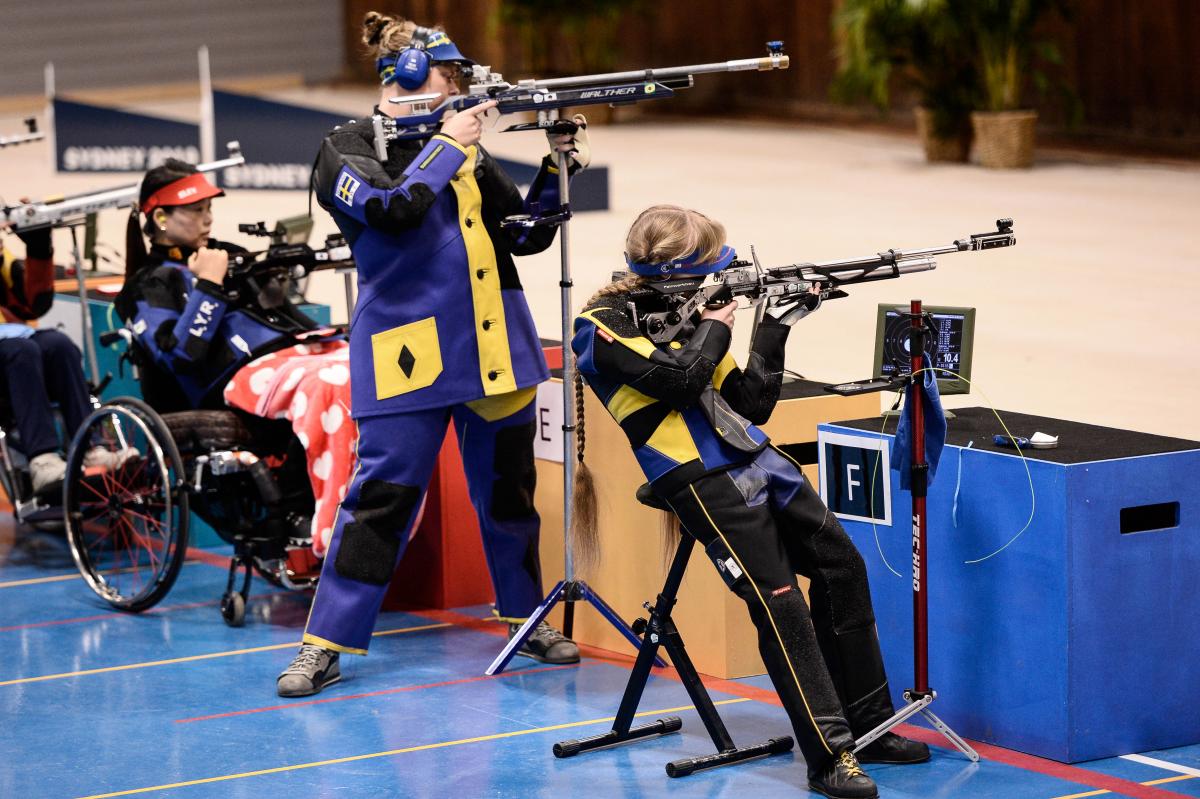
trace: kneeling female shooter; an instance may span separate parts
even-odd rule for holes
[[[633,291],[651,278],[715,274],[734,260],[721,225],[696,212],[672,206],[655,206],[644,211],[631,227],[625,244],[630,276],[599,290],[576,319],[573,346],[580,374],[621,425],[654,492],[671,506],[686,531],[702,544],[732,591],[745,601],[759,635],[759,651],[790,718],[807,764],[810,787],[830,797],[876,797],[876,786],[853,755],[854,740],[893,715],[864,565],[852,542],[789,457],[774,446],[755,425],[766,423],[780,394],[786,340],[792,324],[811,310],[807,303],[770,310],[756,332],[746,369],[739,368],[729,353],[734,305],[703,311],[677,340],[657,346],[640,332],[629,309]],[[888,733],[859,753],[864,763],[915,763],[929,759],[927,746]],[[590,481],[581,463],[577,487],[578,519],[586,521]],[[581,559],[595,555],[595,527],[576,529]],[[798,586],[797,573],[812,580],[808,605]],[[582,382],[575,386],[582,407]]]
[[[365,654],[391,575],[409,540],[412,524],[451,419],[456,427],[471,500],[477,514],[501,620],[517,628],[540,603],[539,518],[533,503],[535,480],[533,448],[536,385],[548,378],[547,367],[512,257],[545,251],[556,235],[552,226],[513,231],[500,227],[505,216],[526,212],[533,201],[548,209],[558,206],[556,168],[546,157],[525,201],[497,161],[478,143],[489,102],[449,117],[428,138],[391,140],[384,162],[377,156],[370,118],[341,126],[325,138],[315,171],[315,196],[334,218],[354,251],[360,292],[351,324],[352,413],[359,426],[359,467],[341,508],[299,654],[277,682],[280,696],[307,696],[340,678],[339,653]],[[440,95],[431,105],[457,93],[464,67],[471,65],[445,33],[370,12],[364,21],[364,42],[377,57],[382,99],[375,113],[401,117],[409,111],[388,99],[423,94]],[[550,625],[542,623],[520,653],[550,663],[577,663],[578,648]],[[553,152],[575,152],[573,172],[588,162],[585,132],[550,137]]]

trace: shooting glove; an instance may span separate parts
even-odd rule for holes
[[[766,309],[766,315],[779,322],[790,326],[816,310],[820,307],[822,300],[820,295],[808,294],[788,300],[781,304],[772,305]]]
[[[587,118],[581,114],[576,114],[571,120],[579,126],[575,134],[556,134],[548,131],[547,136],[550,148],[551,157],[557,163],[558,154],[564,145],[570,147],[565,151],[570,153],[571,159],[581,169],[585,169],[590,163],[590,146],[587,131]]]

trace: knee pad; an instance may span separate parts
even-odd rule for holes
[[[408,526],[421,494],[421,488],[378,480],[366,480],[362,486],[357,504],[351,513],[353,520],[344,526],[334,566],[339,574],[349,579],[376,585],[387,585],[394,570],[401,543],[401,536]]]
[[[536,472],[534,464],[533,441],[535,430],[535,422],[531,420],[528,424],[516,425],[504,428],[497,433],[494,446],[493,468],[497,476],[493,484],[490,502],[490,511],[493,518],[500,521],[524,518],[534,514],[534,493],[536,485]]]

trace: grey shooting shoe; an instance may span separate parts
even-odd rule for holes
[[[548,623],[542,620],[516,653],[541,662],[557,665],[578,663],[580,659],[577,645]],[[509,638],[511,639],[523,625],[510,623]]]
[[[340,681],[339,653],[309,644],[304,644],[290,665],[280,675],[277,680],[277,694],[282,697],[298,697],[316,694],[325,687]]]

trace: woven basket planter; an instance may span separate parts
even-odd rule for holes
[[[923,147],[927,162],[967,162],[969,154],[971,141],[971,130],[966,130],[959,136],[945,138],[934,135],[933,129],[932,112],[922,106],[914,107],[914,114],[918,135]]]
[[[1028,168],[1032,166],[1037,112],[1029,110],[997,112],[975,112],[971,115],[975,142],[980,164],[986,167],[999,169]]]

